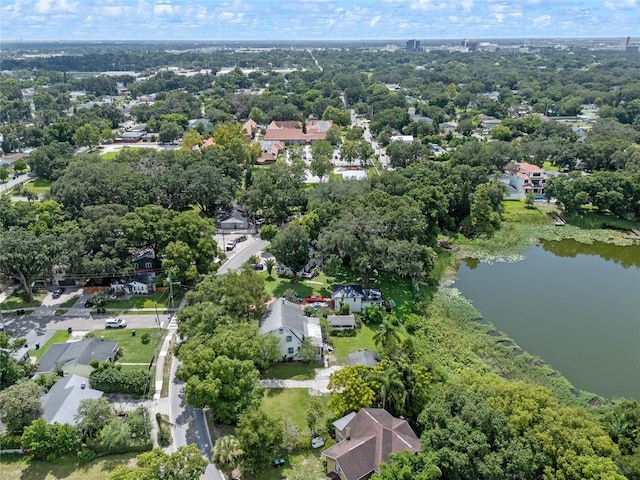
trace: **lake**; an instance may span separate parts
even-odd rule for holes
[[[600,243],[589,245],[570,240],[551,242],[545,241],[523,253],[525,260],[514,262],[479,263],[471,258],[462,263],[454,286],[499,330],[508,335],[526,351],[541,358],[564,375],[578,388],[608,397],[625,396],[640,400],[640,245],[624,247]]]

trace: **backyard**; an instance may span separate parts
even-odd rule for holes
[[[30,182],[25,183],[24,188],[26,190],[30,190],[39,195],[42,195],[49,192],[52,181],[41,178],[38,178]]]
[[[27,479],[50,480],[64,479],[69,480],[104,480],[115,467],[126,463],[136,456],[136,453],[112,455],[92,462],[86,465],[78,466],[77,457],[66,457],[50,461],[33,461],[30,457],[18,454],[3,454],[0,463],[0,477],[4,480],[23,480]]]
[[[357,333],[355,337],[336,337],[332,336],[331,339],[334,349],[333,355],[334,355],[336,364],[346,364],[348,359],[348,355],[359,350],[369,350],[376,351],[377,348],[373,339],[375,331],[371,327],[364,325]]]

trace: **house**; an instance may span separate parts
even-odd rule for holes
[[[522,196],[532,191],[538,199],[544,196],[544,188],[549,177],[541,167],[524,162],[516,162],[514,168],[511,169],[509,173],[509,184],[517,190]]]
[[[485,130],[489,131],[502,122],[498,119],[492,116],[484,115],[485,114],[481,114],[477,116],[477,118],[480,123],[480,124]]]
[[[355,328],[355,319],[354,315],[328,315],[327,320],[332,330],[349,330]]]
[[[213,139],[213,137],[209,137],[208,139],[204,141],[200,148],[202,150],[203,150],[214,145],[215,143]]]
[[[285,144],[280,141],[266,141],[262,140],[264,141],[260,141],[261,154],[256,161],[260,165],[267,165],[275,162],[278,156],[285,148]]]
[[[88,377],[93,369],[90,365],[91,360],[96,359],[101,363],[106,361],[113,362],[119,349],[118,342],[112,341],[106,341],[101,339],[91,338],[76,342],[52,344],[49,349],[41,358],[36,374],[41,373],[55,373],[61,371],[65,374],[83,375]]]
[[[327,132],[334,123],[330,120],[310,120],[306,126],[306,133],[301,122],[297,121],[274,121],[268,125],[263,138],[266,141],[279,141],[284,143],[285,145],[306,144],[312,143],[313,141],[326,139]]]
[[[439,123],[439,129],[446,134],[447,133],[453,133],[456,131],[458,124],[455,122],[442,122],[444,123]]]
[[[136,252],[133,257],[133,265],[134,271],[139,272],[154,272],[162,269],[162,264],[160,260],[156,258],[155,252],[151,249],[147,249]]]
[[[42,418],[49,424],[57,423],[64,424],[68,424],[74,426],[78,423],[75,418],[81,402],[88,399],[97,399],[103,397],[103,392],[89,387],[89,379],[85,377],[77,375],[71,375],[58,380],[46,394],[42,396],[41,401],[43,411]]]
[[[321,453],[327,460],[327,472],[329,478],[345,480],[358,480],[367,478],[376,473],[380,473],[380,463],[388,462],[390,454],[408,450],[413,453],[419,452],[421,448],[421,442],[406,420],[395,418],[384,409],[372,408],[363,408],[358,413],[352,412],[334,423],[337,443]]]
[[[356,313],[362,312],[366,307],[374,305],[381,308],[383,299],[380,291],[373,289],[364,289],[361,285],[347,284],[345,285],[332,285],[332,299],[334,302],[334,309],[339,310],[343,304],[349,305],[350,311]]]
[[[245,230],[249,228],[249,224],[246,212],[234,208],[231,212],[225,213],[218,216],[217,227],[224,230]]]
[[[254,120],[250,119],[243,124],[243,130],[246,136],[250,138],[253,138],[253,136],[256,131],[258,126],[256,122]]]
[[[348,355],[348,362],[350,366],[358,365],[362,365],[370,367],[373,367],[377,365],[379,360],[376,353],[368,350],[359,350],[359,351],[352,353]]]
[[[280,339],[280,345],[283,358],[292,359],[299,359],[299,349],[305,337],[310,337],[313,344],[317,351],[316,356],[320,358],[322,351],[322,335],[319,320],[318,318],[305,316],[299,305],[288,301],[283,298],[279,298],[270,304],[267,309],[260,322],[260,330],[263,335],[274,334]]]
[[[152,272],[142,272],[134,275],[131,280],[127,283],[126,287],[126,291],[131,294],[148,294],[156,292],[157,288],[157,278],[156,273]]]

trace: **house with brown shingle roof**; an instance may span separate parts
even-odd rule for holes
[[[380,472],[380,463],[388,462],[390,454],[408,450],[413,453],[420,451],[421,443],[406,420],[393,417],[385,409],[371,408],[363,408],[357,413],[353,412],[335,422],[337,443],[321,453],[327,460],[327,474],[329,478],[345,480],[358,480],[368,478],[373,474]]]
[[[310,120],[306,126],[306,133],[301,122],[297,121],[278,121],[274,120],[268,126],[265,132],[264,141],[278,141],[282,142],[286,145],[305,144],[312,143],[313,141],[326,139],[327,132],[333,123],[331,120]]]
[[[260,165],[267,165],[275,162],[277,158],[281,151],[285,149],[285,144],[280,141],[260,141],[261,153],[260,157],[257,158],[256,162]]]
[[[246,136],[250,138],[250,139],[254,137],[253,136],[257,128],[257,124],[254,120],[250,119],[243,124],[243,130]]]

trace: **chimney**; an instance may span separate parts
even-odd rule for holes
[[[347,425],[345,432],[345,436],[346,440],[350,440],[351,436],[351,428],[348,426]]]
[[[81,384],[81,389],[85,390],[84,389],[86,388],[86,384],[87,383],[83,382]]]

